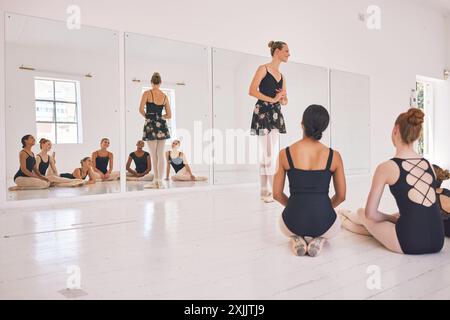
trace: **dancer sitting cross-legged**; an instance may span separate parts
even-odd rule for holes
[[[349,230],[358,233],[371,235],[390,251],[402,254],[428,254],[440,252],[444,243],[444,228],[436,191],[438,185],[434,171],[429,161],[415,152],[413,145],[420,137],[425,114],[419,109],[413,108],[398,117],[392,132],[392,141],[396,148],[396,154],[394,158],[379,165],[374,175],[371,188],[365,209],[359,209],[356,214],[348,211],[340,211],[344,221],[343,226]],[[379,211],[379,205],[386,185],[388,185],[395,199],[400,212],[392,215],[385,214]]]

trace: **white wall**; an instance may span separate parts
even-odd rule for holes
[[[159,36],[257,54],[268,55],[266,44],[269,40],[280,39],[289,42],[293,61],[322,66],[369,75],[371,79],[372,156],[370,161],[374,165],[392,156],[393,149],[389,137],[390,132],[395,116],[408,107],[410,89],[414,87],[417,74],[441,79],[443,67],[450,61],[446,54],[446,26],[443,14],[408,0],[382,0],[376,1],[382,10],[382,29],[378,31],[369,31],[357,16],[374,2],[370,0],[287,0],[275,2],[266,0],[230,1],[211,1],[207,0],[162,2],[154,0],[137,0],[131,1],[107,0],[3,0],[0,10],[65,20],[67,5],[80,4],[82,11],[82,24],[98,26],[124,31],[153,34]],[[0,24],[0,43],[3,43],[3,24]],[[1,44],[0,57],[4,56]]]
[[[7,134],[6,145],[8,151],[7,156],[7,178],[11,179],[18,169],[18,153],[21,149],[20,138],[26,134],[33,134],[39,141],[40,137],[36,135],[34,100],[34,76],[54,77],[60,79],[80,80],[82,126],[83,142],[79,144],[67,144],[55,145],[54,150],[57,156],[57,165],[59,172],[72,172],[74,168],[79,167],[79,162],[83,157],[90,156],[93,151],[99,149],[100,139],[107,136],[111,141],[110,151],[116,155],[115,162],[115,169],[119,168],[119,118],[119,80],[117,46],[110,49],[117,54],[95,55],[91,53],[69,50],[41,48],[12,44],[8,44],[6,53],[7,61],[6,69],[7,79],[6,89],[8,93],[6,101],[6,130]],[[56,73],[47,73],[24,71],[17,69],[21,64],[46,70],[65,71],[68,75]],[[93,78],[86,78],[72,74],[85,74],[89,72],[93,74]],[[39,152],[38,143],[34,149],[35,154]]]

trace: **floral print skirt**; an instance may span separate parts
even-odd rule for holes
[[[143,141],[164,140],[170,139],[169,129],[167,125],[167,121],[161,115],[157,114],[147,114],[145,123],[143,131]]]
[[[251,126],[251,135],[255,135],[262,136],[267,135],[274,129],[278,129],[280,134],[285,134],[286,132],[285,120],[281,111],[281,107],[280,103],[273,104],[265,102],[259,101],[256,105],[253,114]]]

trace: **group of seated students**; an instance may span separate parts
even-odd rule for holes
[[[312,105],[304,112],[302,122],[303,138],[279,153],[277,173],[274,178],[273,189],[274,199],[285,207],[280,220],[282,233],[290,239],[290,246],[294,254],[298,256],[308,255],[314,257],[320,254],[326,241],[336,236],[343,227],[352,232],[373,237],[386,248],[394,253],[405,254],[428,254],[440,252],[444,245],[445,236],[450,237],[450,191],[442,187],[442,182],[449,179],[449,172],[434,165],[415,151],[414,144],[421,136],[425,114],[419,109],[412,108],[398,116],[391,134],[391,139],[396,150],[395,156],[379,165],[375,172],[365,208],[353,212],[348,210],[340,210],[337,214],[335,209],[346,200],[346,183],[343,160],[338,152],[321,143],[322,134],[328,127],[330,120],[329,112],[322,106]],[[380,202],[387,185],[398,204],[399,213],[386,214],[379,211]],[[284,192],[286,174],[289,180],[290,194],[289,198]],[[335,191],[334,197],[329,198],[329,190],[332,178]]]
[[[43,138],[39,141],[40,151],[36,156],[32,150],[36,143],[36,139],[31,135],[27,135],[22,138],[22,149],[19,154],[19,159],[20,167],[13,179],[16,186],[9,188],[9,191],[31,190],[46,189],[52,187],[78,187],[99,182],[112,181],[120,179],[120,172],[113,171],[114,165],[114,156],[108,149],[110,145],[109,139],[103,138],[100,144],[100,149],[93,152],[91,156],[83,158],[80,162],[80,167],[76,168],[70,173],[59,173],[56,166],[56,156],[54,152],[50,155],[52,148],[52,143],[50,140]],[[150,154],[143,150],[144,146],[144,142],[140,140],[136,145],[136,150],[129,155],[126,166],[127,174],[126,172],[127,181],[152,181],[153,179],[151,160]],[[172,178],[173,181],[203,181],[208,179],[205,177],[194,176],[183,152],[177,150],[181,144],[179,140],[175,140],[172,144],[172,150],[166,152],[167,168],[167,175],[166,179],[169,180],[170,170],[170,165],[174,169],[176,173]],[[132,162],[134,162],[135,168],[132,170]]]

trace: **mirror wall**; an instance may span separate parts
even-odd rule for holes
[[[368,76],[336,70],[330,70],[330,94],[332,121],[331,126],[331,133],[332,147],[340,151],[345,164],[347,174],[351,174],[355,175],[366,174],[370,173],[370,79]]]
[[[211,140],[211,102],[209,84],[209,49],[204,46],[140,35],[127,33],[125,39],[126,129],[126,147],[129,164],[127,168],[127,191],[134,191],[157,187],[170,188],[204,186],[210,184]],[[145,171],[139,174],[136,169],[136,159],[149,158],[150,153],[151,170],[147,175]],[[161,83],[158,87],[151,83],[152,75],[156,72],[160,75]],[[165,115],[170,107],[171,119],[165,119],[154,114],[155,110]],[[144,93],[146,119],[139,111]],[[138,150],[137,145],[139,140],[146,140],[142,151]],[[157,180],[156,174],[161,180],[158,186],[154,186]],[[150,102],[162,107],[151,107]],[[144,170],[150,168],[144,164]],[[178,145],[172,145],[178,141]]]
[[[83,26],[78,30],[69,30],[64,22],[18,15],[9,14],[5,16],[6,111],[7,183],[9,200],[43,199],[120,192],[119,181],[105,181],[112,179],[120,167],[119,158],[119,108],[120,102],[118,34],[114,31]],[[81,159],[91,157],[94,152],[102,163],[101,157],[106,155],[110,171],[113,162],[112,174],[97,175],[89,169],[89,161],[85,161],[82,169]],[[41,162],[44,179],[33,173],[38,178],[31,178],[26,172],[13,179],[20,167],[20,151],[23,158],[23,167],[33,168],[33,161]],[[101,148],[100,143],[102,138],[109,138],[110,145],[96,153]],[[25,142],[26,147],[23,153],[21,139],[26,135],[33,135],[35,142],[29,137]],[[45,143],[41,151],[39,141],[43,138],[50,140],[52,145]],[[79,172],[80,177],[87,175],[85,184],[75,178]],[[47,154],[55,161],[50,161],[49,169],[45,167],[49,161]],[[64,179],[59,179],[61,174],[67,174]]]
[[[257,183],[259,178],[258,153],[258,144],[256,136],[250,136],[250,126],[256,99],[249,96],[248,92],[251,81],[258,67],[269,62],[269,58],[221,49],[213,49],[213,93],[215,141],[214,178],[214,184]],[[282,107],[287,133],[280,135],[280,147],[283,148],[293,143],[301,137],[301,118],[306,107],[312,104],[320,104],[328,109],[328,69],[290,62],[281,66],[281,71],[286,81],[289,101],[288,105]],[[328,129],[322,141],[329,144],[330,136]]]
[[[150,188],[173,188],[231,184],[255,184],[259,183],[258,143],[256,137],[250,135],[250,125],[256,100],[247,93],[257,67],[270,61],[269,57],[265,57],[131,33],[124,34],[125,74],[119,72],[119,34],[113,31],[83,26],[78,30],[69,30],[65,23],[11,14],[6,16],[6,81],[7,183],[9,200],[43,199],[120,192],[119,170],[127,172],[127,191],[138,191]],[[370,126],[369,77],[320,67],[290,62],[280,67],[287,83],[289,104],[282,109],[288,134],[280,135],[280,148],[286,147],[301,137],[301,116],[306,107],[311,104],[321,104],[331,111],[332,122],[322,141],[340,151],[344,158],[348,174],[367,174],[370,169]],[[37,184],[30,180],[16,179],[19,167],[27,168],[27,158],[34,154],[38,164],[43,165],[49,187],[42,184],[42,178]],[[120,91],[125,89],[126,132],[120,133]],[[122,133],[125,141],[126,163],[120,163],[119,143]],[[162,80],[160,86],[152,86],[151,78],[156,71]],[[148,139],[153,134],[160,138],[159,148],[153,154],[154,139]],[[21,138],[29,134],[35,138],[34,142],[28,139],[23,153]],[[140,159],[141,175],[136,177],[136,159]],[[39,142],[42,138],[50,140],[41,150]],[[156,168],[163,168],[158,170],[160,182],[155,186]],[[159,136],[161,127],[167,129],[168,135]],[[54,164],[46,168],[49,154]],[[124,77],[125,88],[120,87],[120,77]],[[100,170],[107,161],[106,174]],[[156,118],[155,112],[159,107],[162,113]],[[80,164],[80,160],[90,157],[90,161]],[[102,138],[109,138],[106,143],[100,146]],[[170,108],[171,117],[163,118]],[[149,140],[138,147],[140,140]],[[60,174],[65,174],[63,180],[59,180]]]

